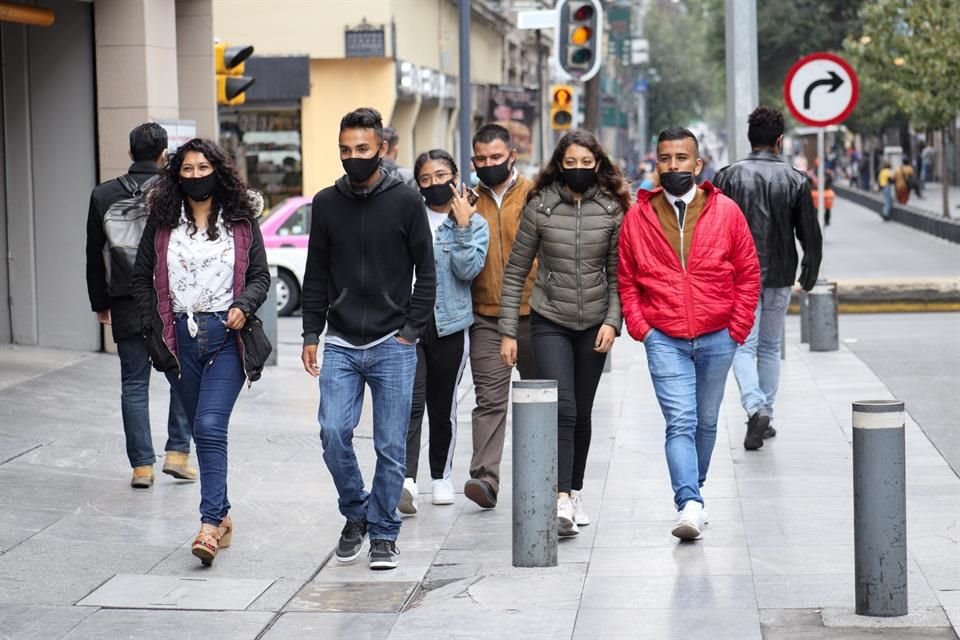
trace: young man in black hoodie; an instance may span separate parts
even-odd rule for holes
[[[166,160],[168,138],[165,130],[157,123],[145,123],[130,131],[130,156],[133,162],[126,175],[100,184],[92,191],[88,213],[86,247],[86,280],[91,307],[101,324],[111,325],[120,361],[122,387],[121,404],[128,459],[133,469],[131,487],[147,488],[153,485],[156,456],[153,447],[149,414],[149,386],[152,369],[144,340],[140,332],[140,316],[130,288],[130,278],[137,247],[146,221],[146,208],[133,205],[143,202],[143,194]],[[163,472],[180,479],[197,480],[197,471],[188,465],[191,429],[182,406],[172,390],[167,424],[168,436]],[[120,202],[126,206],[115,207]]]
[[[391,569],[397,566],[396,542],[401,522],[396,512],[405,474],[405,446],[417,359],[415,344],[432,313],[435,296],[435,270],[431,234],[420,195],[380,168],[387,149],[380,113],[373,109],[361,107],[341,119],[339,139],[340,156],[346,175],[315,196],[303,290],[303,364],[309,375],[321,377],[319,419],[325,461],[338,490],[340,511],[346,519],[336,551],[337,561],[350,562],[360,554],[364,536],[370,534],[370,569]],[[351,441],[361,414],[365,383],[371,387],[373,406],[373,432],[377,463],[370,493],[366,491]],[[316,362],[319,336],[327,328],[321,370]]]

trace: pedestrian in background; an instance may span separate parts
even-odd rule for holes
[[[239,333],[266,299],[271,282],[262,236],[256,220],[260,208],[228,157],[214,142],[194,138],[178,148],[149,197],[150,218],[139,247],[132,281],[153,366],[165,373],[177,392],[192,427],[199,462],[201,528],[192,545],[192,553],[210,566],[220,549],[230,546],[233,531],[227,487],[228,454],[227,446],[230,415],[245,380],[258,380],[264,361],[251,361],[253,354],[244,348]]]
[[[512,368],[503,363],[500,357],[500,337],[498,325],[504,271],[518,230],[526,197],[532,183],[516,171],[517,152],[506,128],[496,124],[487,124],[480,128],[472,138],[473,162],[479,181],[477,209],[488,224],[492,240],[483,268],[474,280],[472,287],[474,322],[470,330],[470,360],[477,404],[472,413],[473,449],[469,478],[464,487],[465,496],[482,508],[488,509],[496,507],[500,485],[500,467],[504,444]],[[518,368],[522,379],[536,378],[530,339],[529,298],[537,272],[535,267],[527,279],[521,299],[517,326],[518,350]]]
[[[86,281],[91,306],[101,324],[110,326],[119,357],[121,377],[121,411],[128,460],[133,470],[130,485],[135,488],[148,488],[153,485],[156,456],[153,446],[149,412],[149,388],[152,369],[145,342],[140,330],[140,316],[130,283],[137,251],[147,220],[147,192],[156,183],[159,170],[166,163],[168,140],[167,132],[157,123],[144,123],[130,131],[129,155],[133,163],[125,175],[97,186],[91,195],[88,213],[86,239]],[[197,480],[197,471],[189,465],[190,441],[190,426],[179,399],[171,386],[167,423],[167,436],[163,472],[181,480]]]
[[[832,188],[832,172],[825,172],[824,180],[826,187],[823,192],[824,212],[824,226],[830,226],[831,212],[835,198],[835,193]],[[811,177],[809,181],[811,188],[811,193],[814,207],[819,209],[820,196],[820,192],[817,186],[817,181],[815,177]],[[767,430],[770,438],[776,433],[771,427]],[[779,364],[779,346],[776,347],[777,357],[777,361]],[[773,402],[769,401],[771,411]],[[772,423],[772,412],[770,418]]]
[[[889,221],[891,216],[894,196],[894,189],[893,174],[889,161],[884,161],[881,169],[878,175],[878,185],[883,195],[883,200],[882,217],[884,221]]]
[[[345,175],[314,197],[303,293],[303,366],[310,375],[319,378],[320,402],[318,415],[324,460],[338,490],[340,512],[346,518],[334,557],[341,563],[357,559],[369,531],[369,567],[376,570],[396,568],[398,562],[396,542],[401,524],[397,511],[405,475],[405,448],[417,360],[416,344],[433,313],[436,282],[431,236],[420,195],[380,167],[387,148],[381,116],[374,108],[360,108],[345,115],[340,122],[339,151]],[[378,461],[369,493],[366,489],[353,447],[353,435],[361,417],[365,384],[370,386],[373,404],[373,441]],[[321,370],[317,361],[318,340],[326,327]]]
[[[456,499],[452,480],[452,464],[457,432],[457,391],[470,351],[469,329],[474,319],[470,298],[470,289],[473,279],[483,268],[489,244],[489,228],[483,217],[475,212],[473,194],[462,185],[456,163],[449,153],[441,149],[434,149],[420,155],[415,161],[414,173],[425,203],[425,212],[433,238],[433,249],[436,266],[436,295],[435,308],[417,344],[417,363],[406,449],[406,475],[398,509],[402,514],[416,514],[418,509],[418,488],[416,482],[419,464],[422,422],[425,406],[429,420],[429,441],[428,454],[431,482],[432,503],[436,505],[452,505]]]
[[[726,379],[738,344],[742,344],[750,333],[760,289],[760,273],[756,251],[745,217],[737,205],[708,182],[697,188],[693,179],[701,169],[697,139],[688,129],[668,128],[659,133],[657,149],[661,189],[638,192],[638,199],[625,216],[619,239],[618,281],[623,313],[630,336],[644,343],[653,386],[666,422],[666,454],[678,517],[671,534],[682,539],[700,539],[707,517],[700,489],[705,483],[716,438],[717,422]]]
[[[914,188],[915,180],[915,174],[909,157],[904,156],[901,164],[894,172],[894,182],[897,201],[901,204],[907,204],[909,199],[910,191]]]
[[[417,183],[414,177],[414,174],[409,168],[398,166],[397,161],[399,150],[399,135],[396,129],[392,127],[384,127],[383,131],[385,140],[388,146],[386,154],[382,160],[382,169],[387,173],[399,179],[410,187],[417,188]]]
[[[716,177],[716,185],[740,207],[746,217],[756,248],[761,272],[762,292],[754,311],[753,326],[746,340],[736,351],[733,368],[740,391],[742,405],[748,417],[744,445],[746,450],[756,450],[763,446],[764,439],[774,436],[774,405],[779,385],[781,344],[786,313],[800,263],[800,286],[809,292],[817,281],[822,253],[822,236],[817,218],[817,196],[810,191],[812,179],[781,161],[784,127],[784,116],[779,110],[760,106],[749,115],[747,132],[752,151],[747,157],[721,170]],[[825,170],[825,224],[829,225],[833,203],[832,170]],[[804,251],[801,263],[796,248],[797,240]]]
[[[533,350],[538,375],[558,382],[558,535],[572,536],[590,522],[581,495],[592,430],[592,407],[606,358],[622,325],[617,278],[617,240],[623,215],[630,205],[630,197],[621,173],[591,133],[577,129],[564,135],[528,194],[520,226],[504,275],[498,327],[501,335],[501,356],[505,365],[512,367],[517,363],[519,311],[525,283],[536,258],[539,266],[538,276],[530,301]]]

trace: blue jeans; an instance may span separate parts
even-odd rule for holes
[[[780,354],[783,329],[791,292],[791,287],[776,288],[764,287],[756,311],[754,324],[744,344],[737,349],[733,362],[733,368],[740,391],[742,404],[749,417],[761,410],[772,419],[774,415],[773,409],[779,383],[780,371]]]
[[[168,374],[179,395],[193,430],[200,474],[200,513],[202,522],[216,525],[229,513],[230,505],[227,495],[227,447],[229,418],[245,379],[235,333],[225,327],[226,313],[195,313],[195,318],[199,328],[196,337],[191,337],[188,332],[186,316],[178,313],[176,321],[176,334],[181,373],[179,380]]]
[[[338,491],[340,512],[349,521],[367,521],[370,539],[397,540],[401,522],[396,513],[405,474],[406,441],[417,361],[416,345],[403,345],[393,336],[380,344],[368,349],[354,349],[328,344],[324,348],[319,382],[320,402],[318,416],[324,459]],[[371,491],[366,491],[353,446],[353,434],[360,420],[364,394],[364,383],[370,386],[373,403],[373,437],[377,460]]]
[[[666,437],[665,450],[677,510],[682,509],[688,501],[694,500],[703,504],[700,488],[705,482],[716,438],[717,421],[726,379],[737,345],[726,329],[703,335],[692,340],[673,338],[655,329],[644,340],[649,368],[656,395],[666,422]]]
[[[882,216],[885,220],[890,218],[893,205],[894,193],[894,186],[892,182],[883,188],[883,205]]]
[[[149,413],[149,389],[152,370],[143,337],[135,336],[117,341],[121,372],[121,407],[128,459],[132,467],[153,465],[157,460],[153,446]],[[168,437],[164,451],[190,453],[190,426],[179,399],[171,386],[167,425]]]

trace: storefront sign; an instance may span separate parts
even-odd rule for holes
[[[183,144],[196,137],[196,122],[193,120],[156,120],[155,123],[160,125],[167,132],[168,140],[168,152],[172,154]]]
[[[345,57],[385,57],[385,31],[383,27],[377,27],[364,21],[358,27],[345,30]]]
[[[519,159],[526,161],[531,159],[534,132],[539,112],[539,93],[536,88],[530,88],[519,86],[491,86],[487,117],[487,121],[502,125],[510,131],[513,144],[517,150]]]

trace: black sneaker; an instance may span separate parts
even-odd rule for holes
[[[396,568],[398,564],[397,557],[399,553],[394,541],[383,539],[371,539],[369,554],[369,565],[372,570],[387,570]]]
[[[744,448],[747,450],[757,450],[763,446],[763,437],[769,426],[770,420],[768,416],[759,411],[750,416],[747,422],[747,429],[744,441]]]
[[[470,479],[465,483],[463,495],[481,507],[487,509],[495,508],[497,503],[497,495],[489,483],[480,479]]]
[[[771,424],[766,430],[763,435],[763,439],[767,439],[775,437],[777,433],[776,429]]]
[[[364,537],[367,535],[367,523],[364,521],[348,521],[342,530],[335,555],[338,562],[349,562],[355,559],[360,555]]]

